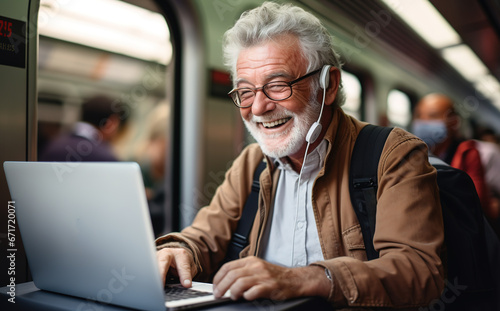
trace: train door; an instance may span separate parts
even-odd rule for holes
[[[37,21],[38,1],[21,0],[17,1],[0,1],[0,145],[0,163],[9,160],[27,161],[36,159],[36,79],[37,37],[36,29]],[[17,224],[15,220],[15,202],[11,201],[4,174],[2,172],[0,179],[1,224],[0,226],[1,264],[0,282],[1,286],[14,282],[15,283],[24,281],[27,277],[27,265]]]

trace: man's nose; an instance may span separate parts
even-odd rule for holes
[[[261,89],[260,91],[256,92],[255,98],[253,103],[251,107],[252,109],[252,114],[257,116],[265,114],[266,112],[274,110],[276,106],[276,103],[272,100],[267,97]]]

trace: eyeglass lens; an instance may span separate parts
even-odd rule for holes
[[[266,96],[272,100],[282,100],[286,99],[291,96],[292,92],[291,86],[285,83],[281,82],[272,82],[265,85],[261,88]],[[245,88],[241,88],[232,93],[231,96],[233,100],[237,105],[242,107],[249,106],[253,103],[258,89]]]

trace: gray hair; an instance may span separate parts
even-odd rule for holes
[[[298,7],[288,4],[281,5],[271,2],[265,2],[260,6],[249,11],[244,12],[232,28],[227,31],[224,35],[223,49],[225,65],[229,68],[234,81],[236,74],[236,65],[238,57],[242,49],[248,48],[276,38],[286,34],[292,34],[298,38],[304,56],[308,62],[307,72],[328,64],[332,65],[341,70],[342,65],[339,54],[335,51],[332,38],[326,29],[315,16]],[[334,103],[337,106],[341,106],[345,101],[345,94],[341,82]],[[319,89],[318,79],[313,79],[313,90],[315,94]]]

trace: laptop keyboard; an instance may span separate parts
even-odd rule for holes
[[[168,301],[173,301],[192,298],[211,295],[213,293],[200,291],[189,288],[185,288],[181,286],[169,286],[165,287],[165,300]]]

